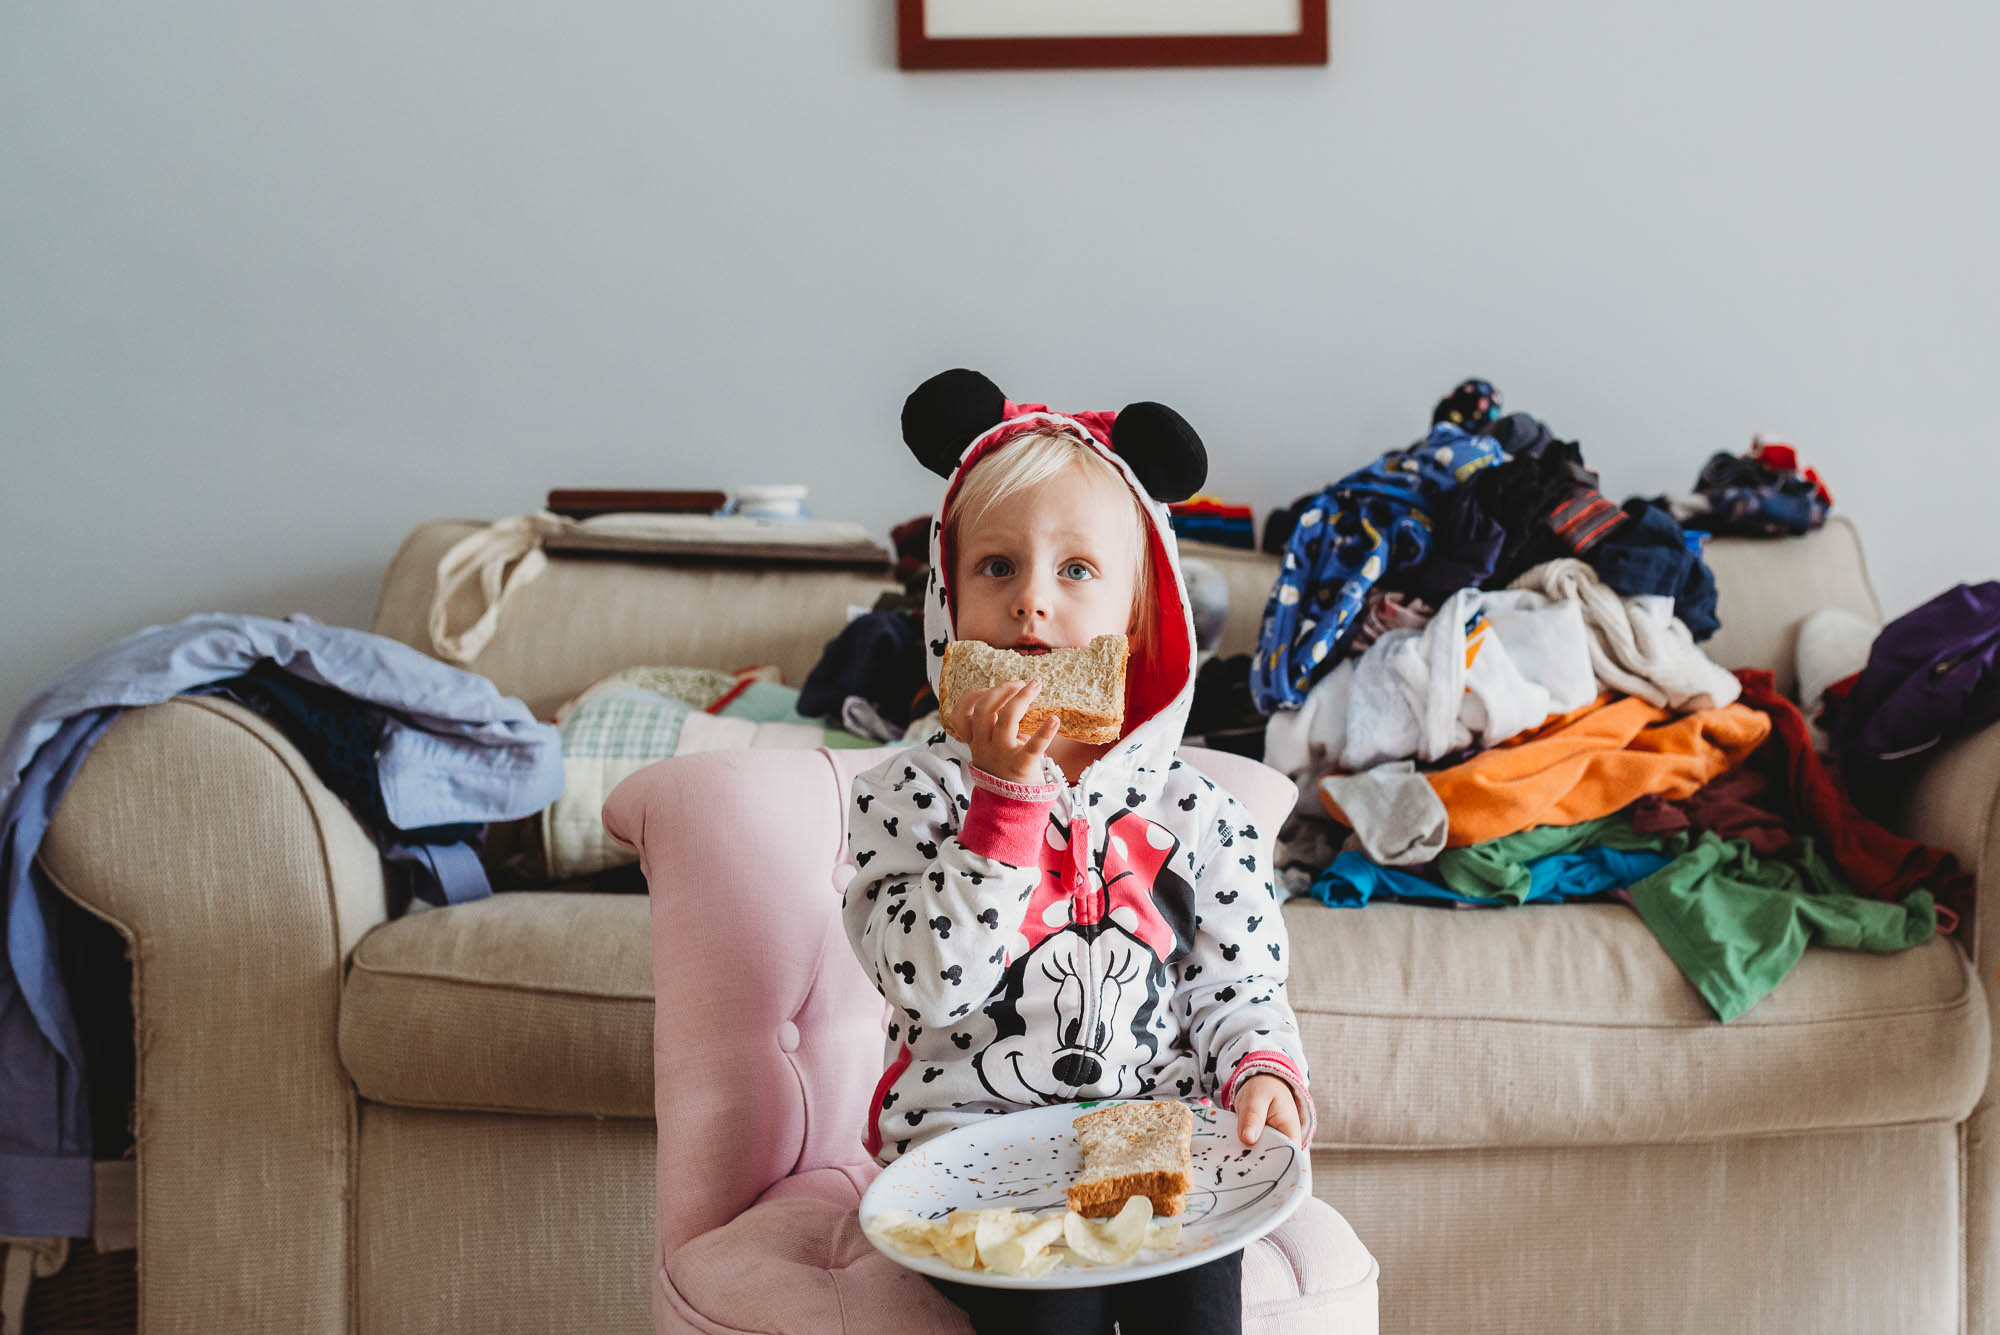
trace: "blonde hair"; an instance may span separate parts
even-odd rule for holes
[[[1026,433],[985,454],[961,478],[944,519],[944,550],[954,564],[958,559],[960,533],[968,527],[976,527],[1003,496],[1043,485],[1073,470],[1109,479],[1130,502],[1137,551],[1130,636],[1133,655],[1149,655],[1158,642],[1151,537],[1153,523],[1141,500],[1118,467],[1070,432],[1051,428]],[[956,570],[943,572],[955,580]]]

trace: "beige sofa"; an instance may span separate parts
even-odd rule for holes
[[[644,896],[538,891],[390,919],[384,872],[369,838],[282,736],[251,713],[215,698],[186,698],[126,713],[91,753],[49,834],[41,858],[56,886],[127,935],[135,963],[141,1305],[145,1332],[646,1332],[654,1203],[650,961]],[[1294,947],[1291,996],[1307,1040],[1320,1112],[1314,1189],[1345,1215],[1380,1262],[1383,1330],[2000,1331],[1989,1010],[1995,942],[1985,914],[1948,939],[1884,958],[1815,949],[1773,995],[1730,1026],[1718,1025],[1630,910],[1606,903],[1459,913],[1399,905],[1339,912],[1302,899],[1283,909]],[[595,677],[634,663],[777,664],[797,683],[853,603],[868,603],[883,581],[847,572],[699,568],[561,558],[520,594],[474,667],[543,715]],[[1769,665],[1788,686],[1797,621],[1828,604],[1879,616],[1854,530],[1839,520],[1807,540],[1712,544],[1724,628],[1709,647],[1727,665]],[[2000,729],[1960,742],[1933,763],[1912,804],[1908,831],[1958,852],[1987,886],[1999,875]],[[437,520],[413,531],[386,570],[374,630],[422,646],[437,559],[471,524]],[[1273,568],[1268,558],[1203,551],[1226,566],[1235,597],[1225,651],[1251,642]]]

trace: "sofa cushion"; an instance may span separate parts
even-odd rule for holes
[[[346,1069],[364,1098],[401,1106],[641,1118],[653,1118],[652,1044],[653,1004],[648,901],[645,896],[519,892],[404,917],[375,927],[355,948],[342,994],[338,1046]]]
[[[1957,944],[1942,938],[1890,955],[1812,948],[1773,993],[1731,1024],[1720,1024],[1632,910],[1613,903],[1454,910],[1391,904],[1337,910],[1301,897],[1283,908],[1292,947],[1288,993],[1306,1044],[1319,1118],[1317,1146],[1423,1148],[1654,1143],[1965,1118],[1985,1085],[1989,1056],[1988,1017],[1974,975]]]
[[[1774,992],[1734,1023],[1720,1025],[1635,915],[1619,904],[1579,904],[1454,911],[1387,903],[1348,911],[1297,898],[1283,909],[1293,945],[1289,993],[1310,1057],[1322,1146],[1415,1148],[1646,1143],[1961,1118],[1969,1112],[1988,1070],[1988,1020],[1961,951],[1945,938],[1887,956],[1812,948]],[[652,996],[647,905],[643,897],[524,892],[406,917],[377,927],[356,947],[341,1001],[340,1053],[363,1096],[395,1105],[651,1118]]]

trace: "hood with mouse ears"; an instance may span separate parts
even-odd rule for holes
[[[1055,413],[1042,404],[1016,404],[980,373],[960,369],[933,376],[907,398],[902,415],[904,440],[918,460],[950,482],[931,526],[924,617],[928,675],[934,692],[938,686],[944,647],[954,636],[953,602],[949,582],[953,553],[946,549],[943,524],[967,470],[980,459],[1029,433],[1054,430],[1073,435],[1109,461],[1141,502],[1146,518],[1156,637],[1150,654],[1134,653],[1128,662],[1124,734],[1103,761],[1133,766],[1165,767],[1180,744],[1193,693],[1196,646],[1187,591],[1166,506],[1198,491],[1206,476],[1207,458],[1198,435],[1173,409],[1151,402],[1133,403],[1116,412]]]

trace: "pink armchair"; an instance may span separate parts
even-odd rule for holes
[[[879,1255],[858,1228],[860,1194],[880,1169],[861,1147],[868,1106],[884,1051],[886,1008],[848,948],[839,913],[849,781],[884,755],[881,751],[756,751],[702,753],[661,762],[624,780],[603,807],[606,829],[640,853],[650,893],[654,970],[658,1204],[652,1292],[656,1332],[970,1332],[964,1314],[917,1274]],[[1310,1198],[1283,1226],[1247,1249],[1242,1272],[1247,1331],[1341,1334],[1376,1331],[1376,1264],[1338,1212]],[[1241,757],[1189,748],[1184,757],[1238,794],[1268,831],[1277,829],[1296,792],[1279,773]]]

